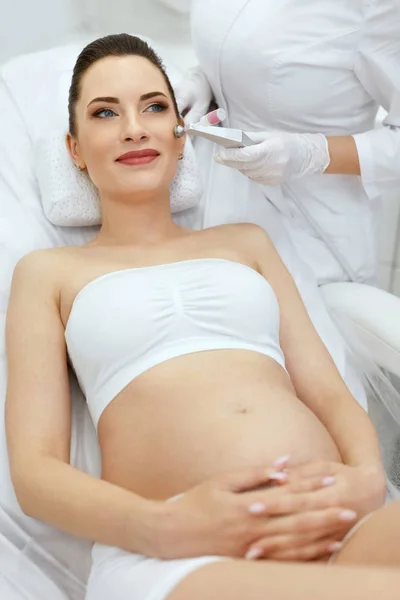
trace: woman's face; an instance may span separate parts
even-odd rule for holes
[[[68,147],[76,166],[87,169],[89,176],[101,194],[123,197],[142,192],[147,193],[167,190],[176,172],[178,156],[182,153],[185,138],[177,139],[174,135],[174,127],[178,122],[173,103],[162,73],[147,59],[135,56],[108,57],[97,62],[88,69],[81,82],[81,96],[76,108],[77,138],[68,137]]]

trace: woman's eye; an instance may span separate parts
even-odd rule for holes
[[[102,109],[93,114],[95,117],[106,118],[112,117],[115,116],[115,112],[111,109]]]
[[[162,112],[168,108],[167,106],[160,103],[156,103],[151,105],[146,109],[146,111],[155,112]]]

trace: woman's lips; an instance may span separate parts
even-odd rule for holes
[[[140,165],[147,164],[152,162],[159,156],[159,152],[155,150],[151,149],[145,149],[138,151],[132,151],[124,154],[119,157],[116,161],[126,165]]]
[[[118,159],[118,162],[125,165],[141,165],[149,163],[154,161],[158,156],[159,155],[146,155],[148,156],[138,157],[133,157],[125,159]]]

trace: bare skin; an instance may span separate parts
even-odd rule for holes
[[[325,172],[327,174],[338,174],[355,175],[360,176],[361,172],[359,158],[356,144],[354,138],[351,136],[327,136],[330,159],[330,163]]]

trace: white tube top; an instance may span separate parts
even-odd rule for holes
[[[172,358],[202,351],[222,349],[243,349],[257,352],[270,357],[284,367],[284,357],[279,344],[279,305],[271,286],[256,270],[238,262],[215,258],[204,258],[159,265],[119,270],[101,276],[90,282],[79,292],[74,300],[65,332],[65,336],[69,357],[85,396],[95,427],[105,408],[130,382],[148,369]]]

